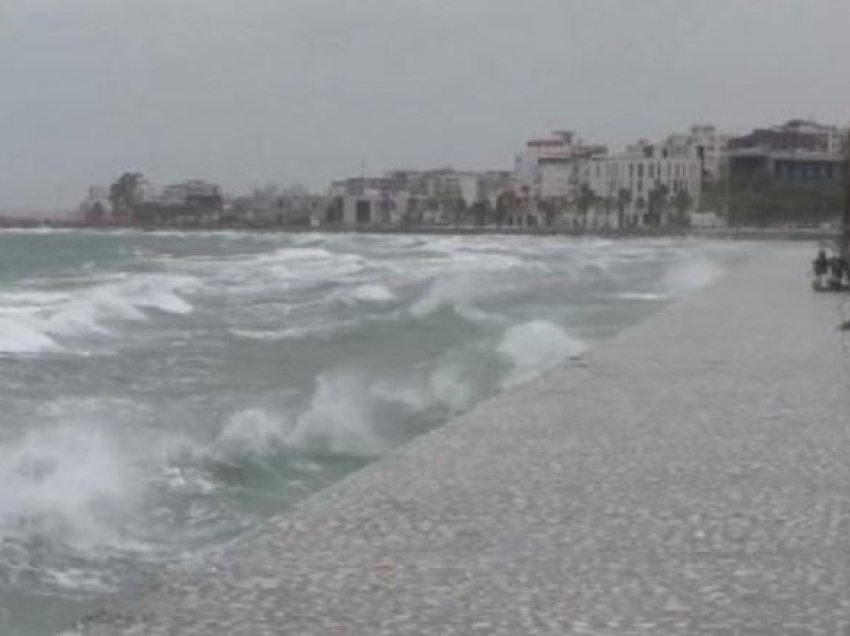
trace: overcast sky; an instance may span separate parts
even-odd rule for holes
[[[107,184],[123,170],[139,170],[158,184],[196,177],[218,181],[233,193],[270,182],[302,182],[318,189],[335,177],[359,174],[363,163],[370,174],[394,167],[508,168],[526,138],[557,129],[575,129],[585,140],[619,145],[640,137],[657,138],[701,121],[740,131],[801,115],[843,125],[850,117],[850,0],[0,0],[0,209],[74,207],[90,184]]]

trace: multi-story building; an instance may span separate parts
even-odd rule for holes
[[[600,216],[607,227],[641,227],[651,225],[665,225],[673,218],[673,214],[686,215],[699,207],[702,190],[702,165],[694,147],[688,152],[672,152],[665,145],[658,146],[642,141],[619,154],[596,156],[590,159],[583,175],[583,182],[587,185],[592,209],[591,224],[601,225]]]
[[[719,133],[714,125],[693,125],[688,133],[670,135],[662,145],[669,157],[696,157],[700,161],[702,178],[704,182],[712,181],[716,182],[722,179],[724,175],[724,164],[729,143],[733,135]]]
[[[328,223],[342,223],[347,225],[370,224],[397,224],[408,222],[448,223],[461,221],[465,211],[481,200],[486,199],[494,205],[499,193],[494,191],[498,186],[510,188],[510,173],[496,171],[480,173],[468,171],[458,171],[451,168],[441,168],[430,170],[398,170],[389,172],[381,177],[361,177],[339,180],[332,183],[329,193],[331,202],[326,219]]]
[[[749,150],[756,148],[779,152],[796,151],[804,151],[826,155],[837,156],[842,155],[843,141],[843,134],[839,127],[831,125],[823,125],[813,121],[801,119],[793,119],[784,124],[767,128],[758,128],[746,135],[733,138],[729,141],[730,151]]]
[[[845,158],[842,153],[843,134],[838,127],[822,125],[811,121],[796,119],[779,126],[765,129],[755,129],[750,134],[730,140],[729,162],[732,182],[737,185],[745,184],[757,179],[767,179],[788,183],[811,183],[837,182],[844,177]]]
[[[222,197],[220,186],[199,179],[195,179],[180,183],[169,185],[164,187],[158,197],[158,202],[165,207],[192,207],[193,205],[205,207],[216,207],[221,205]]]
[[[516,195],[523,199],[533,201],[544,201],[567,200],[575,196],[581,182],[583,168],[591,157],[606,153],[606,147],[586,145],[570,131],[556,131],[551,138],[529,140],[524,150],[515,158],[514,179]]]

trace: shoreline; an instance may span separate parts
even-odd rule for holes
[[[142,233],[174,232],[201,233],[233,232],[256,233],[305,234],[341,234],[467,236],[491,235],[496,236],[558,236],[618,239],[667,238],[697,238],[727,240],[810,241],[832,241],[838,238],[840,231],[836,229],[812,228],[771,228],[752,227],[631,229],[624,231],[595,228],[540,227],[419,226],[409,227],[370,225],[365,227],[349,226],[267,226],[243,224],[228,224],[196,226],[162,224],[157,226],[108,224],[100,225],[80,223],[42,222],[10,222],[0,219],[0,232],[7,230],[40,232],[46,230],[73,230],[103,232],[134,231]]]
[[[134,598],[120,598],[76,626],[85,635],[200,633],[213,624],[235,636],[280,632],[305,634],[454,633],[515,634],[642,631],[661,633],[772,631],[797,623],[825,633],[837,633],[848,597],[839,558],[847,544],[833,530],[847,520],[845,441],[846,398],[829,380],[844,368],[842,338],[833,328],[833,308],[791,276],[804,256],[801,246],[771,246],[709,288],[672,306],[591,352],[584,367],[558,369],[500,395],[351,476],[221,548],[171,570],[158,583]],[[813,358],[821,361],[815,374],[799,374],[799,368]],[[812,501],[813,489],[830,497]]]

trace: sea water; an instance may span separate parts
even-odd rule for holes
[[[154,579],[162,567],[236,536],[269,515],[282,514],[300,500],[496,394],[558,366],[573,363],[601,341],[712,282],[747,251],[744,246],[684,239],[612,240],[547,237],[114,232],[0,231],[0,634],[27,636],[59,632],[118,592],[126,594]]]

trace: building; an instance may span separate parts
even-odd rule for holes
[[[661,145],[670,157],[697,157],[700,162],[703,182],[718,182],[724,177],[724,163],[732,135],[719,133],[714,125],[693,125],[688,133],[670,135]]]
[[[846,171],[846,157],[842,154],[843,134],[839,128],[801,119],[795,119],[779,126],[755,129],[751,133],[731,140],[729,154],[729,195],[730,215],[734,223],[763,224],[797,222],[831,222],[842,215],[844,202],[843,183]]]
[[[813,121],[801,119],[793,119],[784,124],[768,128],[758,128],[746,135],[733,138],[729,141],[730,151],[752,150],[757,148],[770,151],[781,152],[803,151],[831,156],[841,156],[843,146],[843,134],[839,127],[831,125],[823,125]]]
[[[325,219],[326,223],[352,225],[376,224],[383,225],[417,224],[461,224],[467,222],[467,212],[480,201],[487,200],[493,207],[499,194],[498,188],[510,188],[510,173],[495,171],[484,172],[460,171],[447,167],[429,170],[393,170],[380,177],[358,177],[339,180],[332,183],[328,193],[330,201]]]
[[[729,146],[730,177],[735,184],[744,184],[757,179],[767,179],[787,183],[819,183],[837,182],[843,179],[845,160],[842,151],[843,134],[837,126],[826,126],[808,120],[796,119],[779,126],[754,130],[748,134],[731,140]]]
[[[812,150],[774,150],[763,148],[743,148],[729,152],[730,172],[733,183],[739,184],[762,178],[793,184],[833,182],[840,182],[844,177],[845,160],[841,156]]]
[[[591,157],[607,153],[605,146],[592,146],[584,144],[572,131],[555,131],[550,138],[532,139],[527,142],[525,148],[515,159],[514,178],[515,192],[518,197],[527,201],[544,201],[568,200],[574,197],[580,185],[583,167]]]
[[[159,195],[157,202],[164,207],[219,207],[223,200],[220,186],[199,179],[195,179],[184,182],[165,186]]]
[[[642,140],[619,154],[594,156],[587,164],[582,182],[587,186],[584,192],[589,210],[579,211],[590,217],[584,221],[590,225],[613,227],[636,227],[663,226],[675,221],[686,224],[688,215],[699,208],[702,192],[702,163],[694,146],[688,146],[688,152],[673,152],[665,145],[655,145]]]
[[[225,201],[220,186],[198,179],[166,186],[158,192],[145,181],[140,188],[139,204],[134,212],[134,220],[148,224],[168,223],[181,224],[196,224],[202,222],[214,222],[221,219]]]

